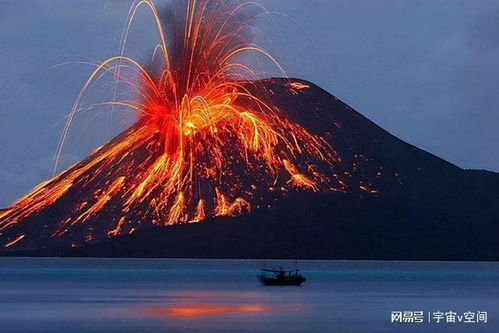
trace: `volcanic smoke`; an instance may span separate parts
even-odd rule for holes
[[[171,29],[166,29],[162,18],[151,0],[136,1],[130,10],[123,36],[120,54],[107,59],[97,66],[85,83],[68,116],[53,163],[56,168],[75,115],[84,109],[83,98],[92,85],[103,75],[111,75],[139,97],[107,102],[111,107],[124,106],[136,112],[137,122],[125,132],[96,150],[85,159],[39,185],[0,214],[1,243],[5,248],[46,238],[60,238],[61,244],[79,246],[87,241],[133,232],[139,227],[153,224],[164,225],[203,221],[206,217],[245,214],[255,207],[268,207],[277,198],[292,190],[321,191],[346,190],[345,184],[333,172],[340,160],[332,146],[321,137],[313,134],[288,118],[285,112],[272,104],[272,92],[259,80],[259,73],[244,54],[255,54],[265,58],[283,72],[276,60],[263,49],[251,42],[255,20],[269,12],[255,3],[230,3],[214,0],[175,1],[175,10],[168,22]],[[154,48],[151,63],[143,64],[125,55],[126,40],[138,9],[143,6],[151,9],[159,35],[159,44]],[[299,94],[309,86],[301,82],[286,80],[290,94]],[[22,232],[24,224],[41,229],[32,239]],[[35,217],[43,211],[49,212],[55,221],[40,220]],[[78,202],[65,200],[65,195],[79,198]],[[52,208],[59,201],[59,208]]]

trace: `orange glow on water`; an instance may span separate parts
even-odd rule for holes
[[[168,308],[149,309],[145,311],[147,315],[156,316],[169,316],[173,317],[186,318],[229,314],[234,313],[254,313],[263,312],[271,310],[271,307],[267,305],[249,304],[242,304],[244,305],[237,304],[233,305],[229,304],[201,304],[197,305],[189,305],[183,306],[183,305],[167,307]]]

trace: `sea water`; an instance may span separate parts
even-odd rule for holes
[[[256,277],[262,267],[281,266],[294,269],[294,261],[278,260],[120,259],[60,258],[0,258],[0,332],[429,332],[499,332],[499,263],[481,262],[328,261],[299,260],[298,264],[307,280],[301,287],[262,287]],[[454,313],[458,316],[475,313],[475,322],[447,322],[445,313]],[[418,316],[423,311],[423,322],[413,322],[415,312]],[[396,316],[404,310],[406,322],[400,322]],[[443,318],[437,323],[438,313],[444,313]]]

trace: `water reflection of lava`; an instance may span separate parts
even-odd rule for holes
[[[189,318],[207,316],[231,314],[244,313],[263,313],[277,311],[302,311],[305,306],[296,304],[290,305],[252,304],[225,304],[207,303],[205,304],[175,304],[170,306],[149,308],[144,309],[143,313],[148,316],[159,317]]]

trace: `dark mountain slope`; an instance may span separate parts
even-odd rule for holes
[[[328,193],[289,192],[269,208],[254,209],[250,214],[237,217],[215,217],[201,223],[149,228],[145,227],[130,235],[117,236],[74,249],[53,244],[38,244],[39,251],[29,251],[25,248],[13,248],[11,254],[48,255],[158,257],[254,258],[276,257],[283,258],[465,260],[498,260],[499,246],[497,239],[499,208],[499,174],[486,171],[464,170],[442,159],[398,139],[322,89],[308,82],[293,80],[300,83],[297,89],[290,88],[287,80],[280,79],[264,80],[266,88],[272,92],[272,103],[287,111],[289,117],[313,133],[322,136],[334,147],[342,161],[336,168],[346,185],[344,192]],[[60,207],[43,214],[42,219],[49,219]],[[74,200],[70,196],[60,200]],[[257,89],[249,83],[249,89]]]
[[[499,247],[497,243],[486,244],[476,230],[474,221],[459,217],[466,209],[459,208],[451,215],[444,209],[429,207],[419,208],[420,215],[413,211],[412,204],[402,197],[388,196],[312,195],[288,199],[274,211],[262,210],[234,218],[215,218],[204,223],[179,225],[165,228],[153,228],[138,231],[131,235],[120,236],[81,248],[63,248],[14,253],[18,255],[116,257],[177,257],[200,258],[289,258],[312,259],[375,259],[398,260],[499,260]]]

